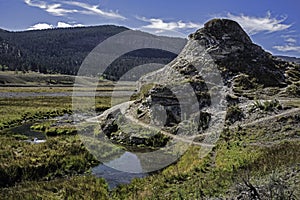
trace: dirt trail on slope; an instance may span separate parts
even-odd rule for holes
[[[172,134],[168,132],[162,130],[158,127],[151,125],[145,123],[135,118],[128,112],[125,111],[130,107],[130,105],[134,103],[134,101],[130,101],[128,102],[122,103],[115,106],[107,110],[99,116],[98,116],[91,118],[85,120],[88,122],[98,122],[102,120],[100,119],[106,118],[108,114],[117,110],[120,110],[124,117],[135,124],[136,124],[143,127],[147,129],[153,130],[159,132],[164,135],[173,139],[179,141],[195,145],[198,145],[206,147],[214,147],[214,145],[205,143],[197,142],[196,142],[192,140],[196,137],[195,136],[189,137],[184,137]],[[200,136],[204,136],[209,135],[211,134],[204,134]]]
[[[238,127],[238,126],[243,127],[253,126],[253,125],[264,122],[274,119],[281,117],[287,116],[292,114],[295,113],[300,112],[300,108],[294,108],[290,110],[288,110],[285,112],[278,114],[262,118],[258,119],[248,123],[244,124],[239,124],[233,127],[230,128],[232,129]]]
[[[134,102],[135,101],[130,101],[128,102],[122,103],[115,106],[107,110],[99,116],[94,117],[92,118],[86,119],[86,121],[91,122],[98,122],[102,119],[107,117],[108,114],[119,109],[125,118],[134,123],[135,124],[139,125],[147,129],[150,129],[159,132],[164,135],[173,139],[179,141],[195,145],[198,145],[206,147],[212,147],[215,145],[193,141],[198,138],[208,136],[212,134],[210,133],[205,133],[200,135],[190,136],[186,137],[172,134],[168,132],[161,130],[161,128],[155,126],[150,124],[147,124],[137,119],[129,112],[127,112],[127,110]],[[300,112],[300,108],[294,108],[292,109],[282,113],[271,116],[266,117],[244,124],[239,124],[229,128],[233,129],[237,127],[246,127],[251,126],[268,121],[274,119],[281,117],[290,115],[294,113]]]
[[[194,145],[198,145],[208,147],[214,147],[215,145],[204,143],[192,141],[194,140],[190,138],[192,137],[184,137],[172,134],[168,132],[162,130],[158,127],[151,125],[145,123],[133,117],[131,114],[127,113],[126,112],[125,118],[129,120],[134,123],[144,127],[145,128],[160,132],[162,134],[175,140],[181,141],[182,142],[189,143]]]

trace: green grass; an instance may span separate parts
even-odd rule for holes
[[[0,107],[1,111],[0,120],[0,130],[12,126],[16,125],[24,121],[41,119],[46,118],[62,115],[65,113],[71,113],[71,98],[69,97],[29,97],[27,98],[0,98]]]
[[[3,92],[35,92],[39,93],[44,92],[50,93],[59,92],[73,92],[74,88],[73,86],[46,86],[40,87],[36,86],[24,87],[26,86],[14,87],[7,86],[5,87],[0,87],[0,94]],[[98,86],[95,90],[98,92],[103,92],[122,91],[133,91],[135,90],[135,86],[128,85],[122,86],[122,85],[114,87],[114,85],[110,83],[107,83],[107,85],[98,85]],[[76,91],[89,92],[90,92],[94,91],[94,88],[90,87],[75,87]]]
[[[118,157],[121,153],[120,149],[113,146],[105,145],[89,136],[84,138],[74,135],[68,135],[62,132],[59,136],[47,137],[47,142],[35,145],[24,142],[25,138],[20,135],[0,134],[0,199],[142,199],[198,199],[222,197],[228,197],[235,186],[241,182],[248,175],[251,181],[266,178],[275,171],[287,170],[300,163],[300,143],[296,136],[298,119],[296,115],[292,117],[285,117],[264,125],[254,126],[250,128],[238,128],[233,130],[229,129],[224,130],[218,142],[211,152],[204,158],[200,156],[201,146],[191,146],[178,162],[157,173],[142,179],[134,179],[131,184],[120,186],[109,193],[107,186],[102,179],[81,175],[88,172],[90,168],[98,163],[86,148],[80,139],[88,143],[90,152],[110,152],[110,154],[104,155],[100,158],[109,160],[114,157]],[[71,97],[37,97],[33,98],[0,98],[1,113],[0,118],[0,128],[5,128],[17,125],[24,121],[49,118],[71,112],[72,104]],[[110,97],[96,98],[96,110],[100,111],[110,107]],[[260,103],[255,108],[263,111],[278,108],[276,103]],[[34,125],[44,132],[52,125],[48,122]],[[298,107],[299,101],[286,102]],[[150,87],[145,89],[144,94],[148,91]],[[56,129],[56,133],[63,128]],[[65,127],[68,131],[71,127]]]
[[[227,108],[227,110],[226,114],[225,119],[228,124],[233,124],[234,122],[242,120],[244,118],[244,114],[240,107],[239,107],[236,105],[232,105]]]
[[[66,127],[52,127],[48,130],[46,125],[40,124],[40,131],[47,131],[47,135],[55,136],[57,137],[47,137],[46,142],[39,144],[31,144],[23,141],[27,138],[19,134],[11,134],[4,129],[7,128],[17,126],[26,121],[35,121],[40,119],[44,120],[50,118],[62,115],[66,113],[72,114],[72,101],[71,97],[28,97],[24,98],[0,98],[0,129],[3,129],[0,135],[0,186],[10,186],[20,182],[31,180],[37,181],[42,180],[51,180],[60,177],[67,177],[71,175],[85,173],[92,167],[99,163],[87,150],[80,140],[79,136],[73,136],[74,128]],[[96,109],[103,110],[110,107],[110,97],[100,97],[96,99]]]
[[[32,144],[6,136],[2,136],[0,142],[0,173],[1,187],[15,184],[17,182],[28,180],[46,180],[67,175],[78,174],[83,173],[88,170],[93,166],[97,165],[98,161],[88,152],[77,136],[73,136],[49,138],[48,137],[46,143],[36,144]]]
[[[149,92],[155,85],[156,84],[150,83],[142,85],[139,92],[135,94],[131,97],[131,100],[134,100],[142,98],[146,96]]]
[[[0,130],[6,128],[17,125],[25,121],[41,119],[50,118],[72,112],[72,97],[27,97],[25,98],[0,98]],[[95,107],[96,111],[103,111],[111,106],[110,97],[96,97],[95,102]],[[88,98],[82,97],[82,110],[88,110],[84,103]],[[124,101],[121,97],[119,101]]]
[[[241,182],[242,178],[249,176],[256,179],[267,175],[271,173],[275,170],[284,169],[299,163],[300,141],[288,141],[265,147],[261,146],[249,145],[251,141],[255,141],[255,138],[267,133],[263,132],[253,137],[252,133],[259,130],[254,128],[250,129],[245,129],[227,130],[223,132],[217,145],[209,155],[203,158],[200,157],[201,148],[197,146],[190,147],[177,163],[168,167],[159,173],[147,177],[143,179],[134,179],[131,184],[118,187],[110,193],[110,198],[115,199],[198,199],[218,197],[226,197],[226,195],[236,184]],[[29,186],[19,185],[20,189],[15,195],[21,195],[27,191],[38,191],[43,196],[51,197],[62,193],[56,192],[54,194],[45,187],[44,182],[36,189],[32,186],[37,183],[32,182]],[[74,184],[84,184],[88,187],[93,187],[95,180],[87,179],[85,183],[79,178],[73,183],[61,186],[55,188],[62,188],[58,191],[65,191]],[[99,192],[91,193],[87,187],[87,198],[94,199]],[[74,196],[70,199],[79,197],[82,193],[75,191]],[[16,188],[9,188],[10,191]]]
[[[229,191],[246,176],[249,176],[256,179],[269,174],[276,170],[283,170],[289,167],[297,165],[300,161],[299,153],[300,153],[300,141],[287,141],[269,146],[262,146],[248,145],[250,135],[252,130],[238,130],[228,130],[223,132],[217,145],[209,155],[203,158],[199,158],[200,147],[191,147],[180,159],[177,163],[167,168],[158,174],[152,175],[143,179],[136,179],[131,184],[119,187],[112,192],[113,199],[199,199],[220,197],[225,198]]]
[[[102,200],[109,199],[108,187],[104,180],[100,178],[96,178],[93,176],[76,176],[65,179],[58,179],[50,181],[42,181],[38,182],[28,181],[13,187],[0,189],[0,199],[14,200],[18,199],[31,200],[40,199],[57,200],[64,199],[75,200],[79,199],[84,200],[97,199]]]
[[[280,103],[277,99],[273,99],[275,100],[268,101],[264,101],[264,102],[257,100],[255,101],[249,111],[249,112],[253,112],[254,110],[258,109],[262,111],[267,111],[265,112],[269,111],[280,110],[282,109],[282,105]]]

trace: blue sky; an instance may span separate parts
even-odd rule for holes
[[[250,36],[254,42],[262,46],[268,51],[276,55],[286,55],[300,57],[300,4],[299,0],[279,0],[275,1],[265,0],[238,1],[234,0],[211,0],[207,1],[193,0],[130,0],[0,0],[0,27],[4,29],[14,31],[32,29],[39,29],[60,27],[81,26],[111,24],[122,25],[134,29],[142,30],[157,34],[164,35],[185,37],[202,26],[208,20],[215,17],[228,18],[235,20],[240,23]]]

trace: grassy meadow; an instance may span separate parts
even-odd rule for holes
[[[3,97],[3,93],[36,92],[72,92],[72,87],[59,83],[59,87],[48,86],[43,81],[40,86],[22,86],[11,83],[0,88],[0,199],[186,199],[231,198],[252,199],[248,197],[253,193],[253,198],[268,199],[298,199],[300,195],[299,181],[300,161],[300,118],[298,113],[280,117],[248,127],[224,128],[216,145],[208,155],[202,158],[200,146],[191,145],[185,154],[174,164],[158,172],[141,179],[135,179],[129,184],[120,186],[110,191],[104,179],[92,176],[90,168],[100,164],[85,147],[78,135],[62,131],[60,127],[54,129],[56,134],[47,134],[46,143],[32,144],[24,141],[27,137],[21,134],[11,134],[8,129],[27,122],[37,122],[32,127],[43,132],[49,131],[51,125],[49,119],[66,114],[72,114],[72,96],[62,96]],[[96,110],[103,111],[111,106],[110,97],[96,97]],[[285,103],[289,106],[296,107],[300,106],[298,98]],[[103,88],[96,88],[100,91],[113,90],[108,85],[103,84]],[[262,113],[270,112],[262,109]],[[119,87],[120,91],[125,89]],[[82,88],[83,91],[89,88]]]
[[[101,179],[89,175],[91,167],[98,165],[99,161],[94,158],[85,147],[77,134],[69,134],[75,127],[56,127],[48,130],[49,134],[45,130],[41,130],[41,135],[46,132],[46,142],[38,144],[32,144],[23,140],[34,139],[20,133],[11,133],[10,129],[26,123],[35,123],[35,126],[46,124],[51,125],[50,119],[67,114],[72,115],[72,97],[73,87],[68,84],[59,82],[60,76],[47,76],[35,74],[27,75],[1,72],[0,76],[5,77],[8,83],[0,86],[0,188],[0,199],[61,199],[65,198],[72,199],[85,199],[98,198],[102,199],[107,197],[108,192],[106,183]],[[95,107],[98,112],[105,110],[111,106],[111,98],[104,96],[95,98]],[[124,88],[114,88],[107,82],[96,89],[97,92],[119,90],[124,90]],[[47,96],[43,96],[44,93],[50,94],[57,93],[67,93],[72,95],[59,96],[51,95]],[[80,91],[90,91],[90,87],[81,87]],[[45,80],[49,80],[51,77],[52,82],[58,83],[49,85]],[[33,96],[21,95],[27,93],[34,93]],[[19,94],[15,97],[11,97],[6,94],[12,95]],[[84,96],[80,100],[86,101]],[[78,186],[82,189],[78,191]]]

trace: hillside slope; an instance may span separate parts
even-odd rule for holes
[[[285,56],[276,56],[282,59],[283,60],[290,62],[294,62],[300,64],[300,58]]]
[[[52,29],[27,31],[18,32],[0,31],[0,66],[2,70],[35,71],[45,73],[60,73],[64,74],[75,75],[85,57],[100,43],[106,39],[116,34],[120,33],[129,29],[125,27],[110,25],[105,25],[101,26]],[[139,65],[151,62],[156,62],[166,64],[176,57],[174,54],[167,52],[157,50],[149,51],[150,50],[142,52],[133,52],[125,55],[116,62],[112,68],[127,68],[134,63],[134,65]],[[173,38],[174,42],[185,42],[185,39]],[[107,74],[114,76],[118,76],[117,72]],[[157,37],[149,34],[144,33],[150,37]]]
[[[113,192],[114,199],[142,199],[146,198],[155,199],[236,199],[296,199],[300,196],[299,179],[299,138],[300,134],[299,119],[299,96],[300,68],[298,64],[284,61],[263,50],[261,46],[255,45],[238,23],[225,19],[215,19],[206,23],[203,28],[190,35],[188,43],[176,59],[162,69],[146,75],[140,79],[139,92],[129,106],[117,109],[112,108],[110,113],[98,117],[104,134],[111,140],[122,145],[131,145],[137,147],[152,146],[161,148],[150,160],[147,154],[139,155],[142,168],[147,172],[157,168],[172,161],[172,156],[178,159],[181,152],[176,144],[181,148],[186,147],[181,142],[191,145],[179,160],[174,159],[175,164],[168,167],[160,173],[141,180],[137,180],[127,186],[120,187]],[[152,142],[154,136],[157,140]]]

